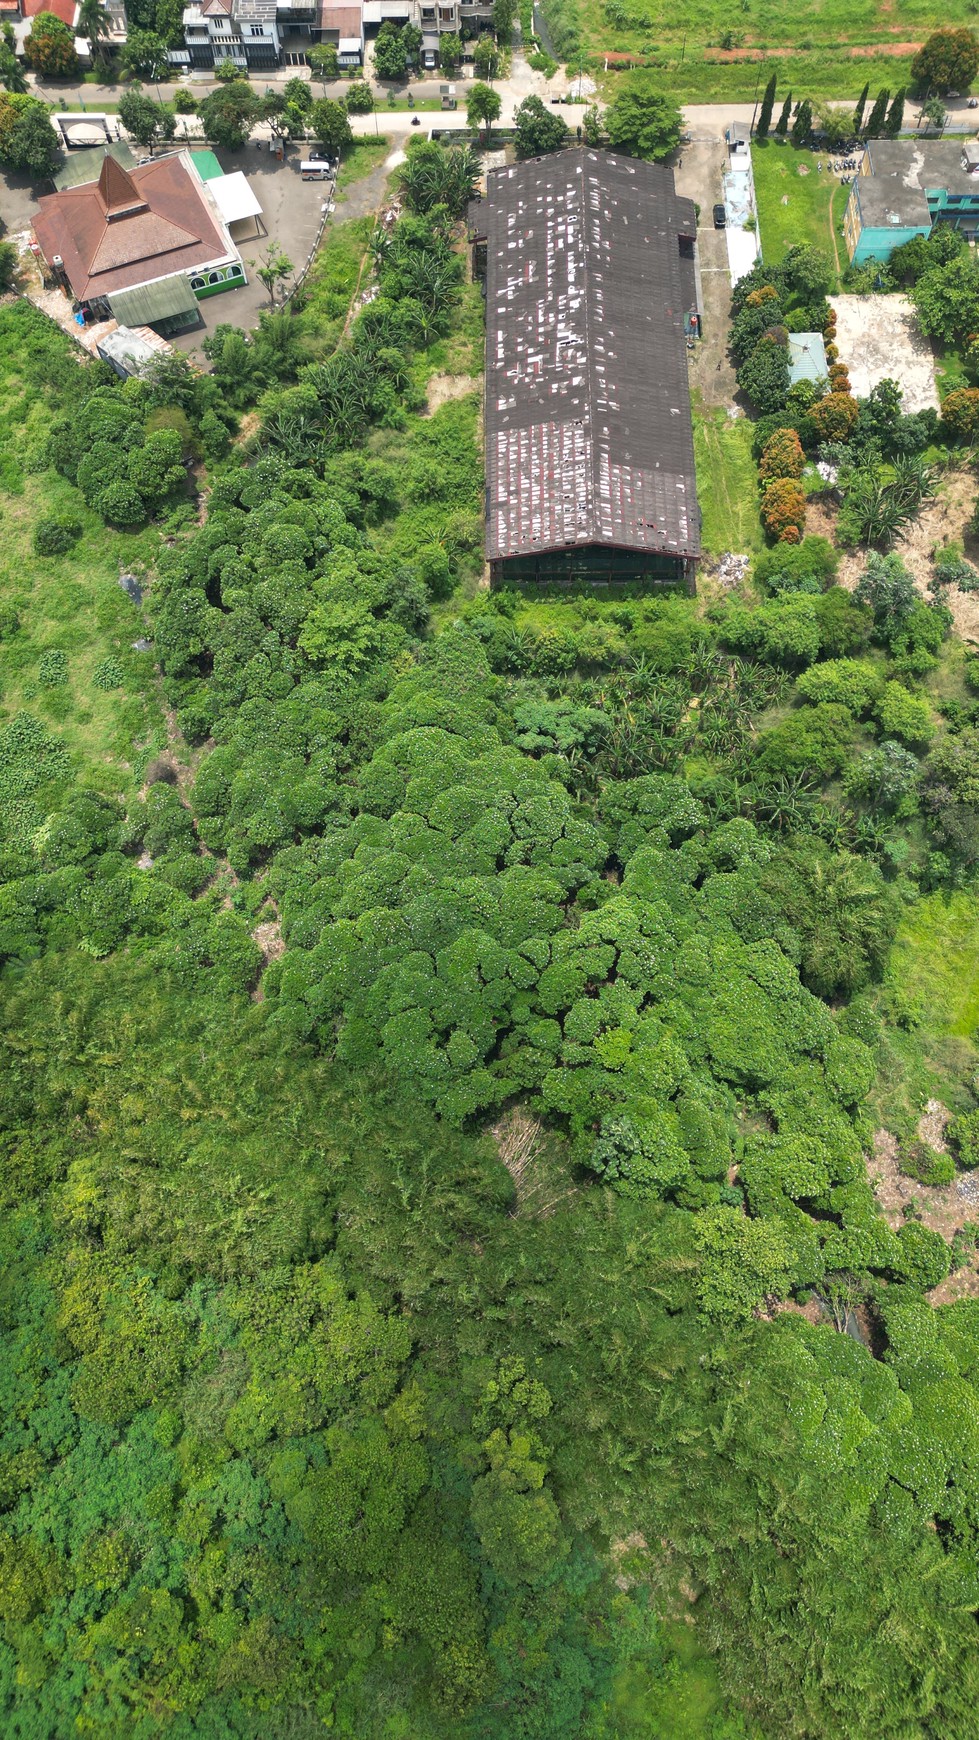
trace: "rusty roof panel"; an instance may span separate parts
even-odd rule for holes
[[[573,150],[490,172],[487,197],[479,207],[479,230],[487,236],[486,386],[487,554],[492,559],[576,545],[600,544],[694,557],[700,549],[684,322],[691,275],[681,271],[679,237],[689,233],[689,202],[677,200],[670,170],[603,152]]]

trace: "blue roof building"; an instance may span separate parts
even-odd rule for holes
[[[828,376],[828,366],[823,335],[815,332],[789,333],[788,346],[789,374],[790,386],[804,380],[816,382],[824,381]]]

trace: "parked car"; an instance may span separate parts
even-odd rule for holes
[[[726,227],[726,206],[722,203],[716,203],[713,208],[713,222],[715,229],[722,229]]]
[[[309,150],[308,161],[326,164],[331,171],[335,166],[335,160],[330,156],[329,152],[316,148]]]

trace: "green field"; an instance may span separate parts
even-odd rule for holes
[[[723,410],[702,411],[694,408],[694,440],[698,493],[702,519],[702,542],[706,555],[719,555],[729,550],[751,552],[761,548],[762,537],[758,513],[757,469],[751,454],[751,424],[745,419],[731,420]]]
[[[926,1025],[937,1035],[970,1040],[979,1028],[979,910],[974,891],[929,894],[908,908],[895,937],[888,975],[902,990],[920,1000]]]
[[[752,146],[752,157],[762,254],[767,263],[777,263],[791,246],[805,242],[822,250],[836,271],[845,268],[847,257],[842,235],[842,219],[848,192],[826,169],[826,161],[813,152],[779,144],[773,140]]]
[[[846,7],[840,0],[822,0],[802,10],[769,0],[743,0],[736,10],[713,0],[699,7],[685,0],[674,6],[642,4],[637,0],[544,0],[544,15],[556,53],[573,62],[579,45],[601,67],[607,54],[636,56],[680,101],[752,100],[761,69],[777,71],[785,92],[791,86],[797,97],[855,97],[867,80],[873,90],[884,84],[892,90],[909,82],[909,66],[915,50],[932,29],[947,23],[973,25],[969,0],[952,0],[951,8],[941,8],[932,0],[902,0],[886,10],[867,0]]]

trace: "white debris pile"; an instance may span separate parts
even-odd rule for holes
[[[586,75],[582,75],[570,84],[569,93],[573,100],[582,101],[595,95],[597,91],[597,86],[594,80]]]
[[[727,552],[720,557],[715,575],[723,586],[732,587],[741,583],[746,577],[751,559],[745,555],[731,552]]]

